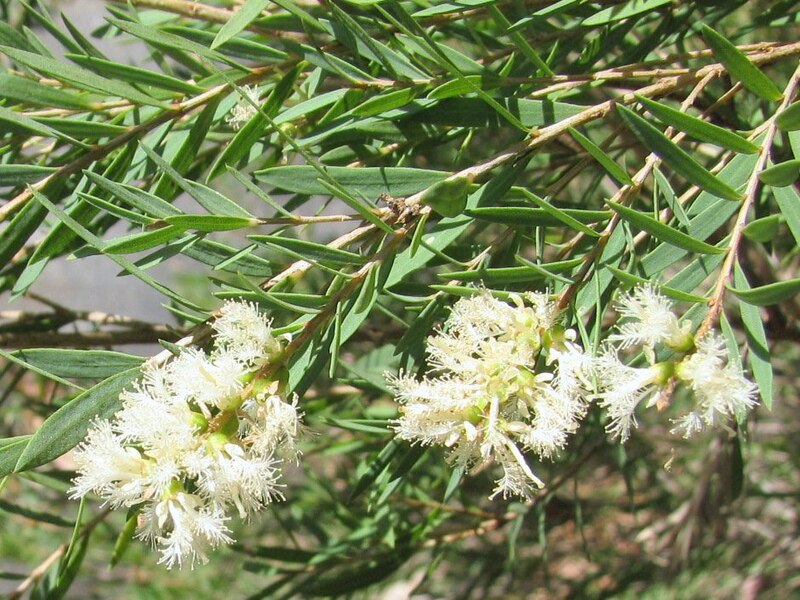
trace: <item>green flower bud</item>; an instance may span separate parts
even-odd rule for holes
[[[189,423],[193,430],[197,433],[203,433],[207,430],[208,426],[208,421],[201,413],[197,412],[192,412],[189,419]]]
[[[651,368],[654,375],[652,380],[654,384],[662,387],[666,385],[675,373],[675,363],[671,361],[665,361],[654,364]]]
[[[448,217],[454,217],[462,214],[465,208],[467,197],[473,177],[471,176],[460,176],[446,179],[431,186],[424,192],[420,198],[420,203],[425,206],[428,206],[441,216]]]

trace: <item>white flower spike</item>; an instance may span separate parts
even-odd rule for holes
[[[619,331],[608,339],[613,342],[620,342],[619,346],[622,350],[639,344],[651,352],[655,344],[662,343],[676,350],[686,351],[690,348],[693,339],[689,331],[691,324],[687,322],[681,324],[673,311],[672,302],[657,291],[654,286],[647,285],[636,288],[620,300],[617,307],[621,317],[628,321],[619,326]]]
[[[139,507],[137,536],[160,548],[161,562],[169,568],[207,561],[208,550],[233,541],[226,525],[232,509],[241,517],[249,517],[282,496],[278,456],[298,457],[296,442],[302,430],[297,402],[282,395],[280,381],[254,380],[257,370],[282,352],[281,343],[272,335],[269,321],[253,304],[230,301],[223,306],[215,326],[215,347],[209,355],[198,349],[186,349],[172,361],[160,367],[145,367],[141,381],[121,394],[123,408],[110,420],[97,421],[75,453],[78,476],[73,480],[72,497],[81,497],[94,492],[114,507]]]
[[[737,363],[731,359],[724,341],[715,332],[709,332],[697,339],[690,331],[690,322],[680,324],[670,301],[649,285],[636,288],[619,302],[619,311],[625,321],[619,328],[619,332],[608,337],[610,344],[595,364],[599,404],[607,409],[610,421],[607,430],[622,442],[626,441],[636,423],[635,410],[648,397],[647,406],[662,405],[661,399],[670,396],[677,384],[683,384],[694,396],[695,406],[687,413],[675,420],[672,432],[689,437],[710,428],[724,426],[729,419],[742,419],[756,403],[757,387],[745,377]],[[651,365],[646,368],[633,368],[619,361],[618,351],[632,348],[640,346]],[[673,359],[654,364],[658,344],[676,354]]]
[[[571,340],[574,334],[557,326],[558,312],[554,304],[543,293],[512,297],[513,305],[500,301],[485,291],[457,301],[441,331],[429,338],[427,351],[433,374],[420,380],[402,373],[388,379],[400,403],[400,418],[393,423],[398,437],[415,443],[444,446],[449,449],[451,462],[463,467],[491,461],[498,463],[503,472],[492,495],[531,497],[536,489],[545,485],[531,469],[523,453],[530,451],[543,458],[550,458],[566,445],[568,438],[578,427],[587,407],[586,387],[591,371],[591,359]],[[537,359],[546,351],[548,370],[537,369]]]

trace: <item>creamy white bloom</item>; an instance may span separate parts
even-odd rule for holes
[[[268,456],[277,451],[288,458],[299,459],[300,452],[297,446],[297,441],[303,436],[302,413],[298,407],[296,395],[289,403],[277,394],[271,394],[265,398],[248,400],[242,407],[242,412],[245,417],[240,424],[242,437],[250,445],[253,452],[262,456]]]
[[[250,364],[273,355],[280,351],[281,346],[279,341],[272,334],[271,322],[264,319],[263,315],[254,303],[228,300],[222,307],[218,318],[214,321],[213,326],[216,333],[216,342],[218,346],[224,347],[229,351],[242,363]]]
[[[591,360],[575,343],[569,341],[573,336],[556,325],[557,309],[544,295],[514,296],[512,305],[496,299],[486,292],[462,299],[454,305],[450,316],[440,331],[428,339],[427,351],[433,374],[419,380],[401,372],[398,377],[387,376],[400,404],[400,417],[392,424],[399,438],[426,445],[440,445],[449,449],[449,460],[459,466],[466,467],[492,460],[502,468],[502,474],[492,495],[530,497],[543,483],[529,467],[522,451],[531,451],[543,458],[549,458],[564,447],[570,434],[576,430],[586,410],[586,388]],[[546,345],[550,370],[537,372],[537,358]]]
[[[694,410],[676,421],[676,426],[673,431],[679,432],[688,437],[707,428],[715,427],[732,418],[741,418],[753,407],[757,404],[757,386],[745,377],[739,366],[730,359],[723,339],[710,332],[697,341],[697,351],[684,359],[676,368],[676,375],[691,388],[695,395],[697,404]]]
[[[74,481],[73,498],[95,493],[115,507],[138,507],[140,511],[137,536],[160,548],[162,563],[169,567],[207,561],[207,551],[222,543],[232,542],[226,524],[228,511],[235,510],[240,517],[249,517],[281,496],[279,461],[272,454],[297,455],[296,439],[301,429],[297,399],[284,400],[280,381],[265,381],[257,377],[258,370],[282,351],[281,343],[272,336],[269,322],[254,304],[229,302],[222,308],[211,353],[190,347],[165,365],[145,367],[140,381],[121,393],[122,409],[110,420],[97,421],[75,453],[78,474]]]
[[[638,406],[645,400],[646,407],[652,406],[658,398],[661,386],[667,383],[670,374],[668,365],[661,363],[645,368],[631,367],[621,362],[615,351],[608,349],[595,363],[599,391],[596,396],[601,406],[607,409],[610,422],[605,428],[612,436],[624,442],[629,438],[631,428],[637,425],[635,413]]]
[[[135,448],[125,446],[122,438],[113,432],[111,422],[103,420],[96,422],[84,441],[78,446],[73,456],[79,475],[74,479],[71,498],[81,497],[92,492],[108,499],[112,506],[131,506],[151,497],[155,491],[149,476],[152,462],[146,458]]]
[[[160,547],[161,557],[159,563],[171,568],[176,565],[181,567],[187,559],[193,568],[195,559],[203,563],[208,561],[207,552],[223,543],[227,544],[233,541],[225,524],[228,519],[219,507],[207,505],[199,496],[180,491],[161,501],[147,506],[139,515],[139,531],[136,536]]]
[[[619,332],[609,337],[610,344],[605,354],[595,362],[599,403],[608,410],[610,421],[608,431],[623,442],[629,437],[631,427],[636,426],[635,409],[648,397],[648,407],[654,404],[663,409],[673,392],[685,386],[691,393],[692,409],[674,421],[673,433],[682,433],[686,438],[708,428],[722,425],[729,419],[743,417],[756,403],[757,387],[745,377],[737,362],[732,360],[724,340],[712,331],[698,338],[690,333],[690,322],[680,323],[672,308],[672,303],[650,286],[643,286],[635,289],[620,301],[619,312],[627,321],[619,327]],[[651,365],[647,368],[637,369],[624,364],[618,359],[617,350],[640,346]],[[671,359],[654,365],[657,344],[671,351]]]
[[[237,130],[245,124],[258,112],[257,108],[259,101],[260,94],[257,86],[246,85],[242,88],[243,94],[239,94],[239,98],[226,118],[226,122],[232,127]]]
[[[640,344],[650,351],[659,342],[685,351],[692,340],[689,331],[690,323],[681,324],[673,311],[672,302],[656,290],[654,286],[646,285],[635,288],[618,302],[617,309],[621,317],[628,320],[620,325],[618,333],[612,335],[608,340],[619,343],[619,347],[623,349]]]

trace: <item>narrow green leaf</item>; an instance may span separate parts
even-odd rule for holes
[[[155,218],[162,218],[180,213],[181,211],[162,199],[149,193],[132,186],[118,183],[90,171],[84,171],[86,177],[101,188],[130,205]]]
[[[761,171],[758,175],[760,180],[765,184],[774,187],[784,187],[792,185],[800,175],[800,160],[794,159],[777,164]]]
[[[209,187],[183,177],[157,153],[142,142],[140,146],[147,156],[175,182],[179,187],[193,198],[204,208],[212,214],[250,218],[253,217],[237,203]]]
[[[369,469],[361,476],[352,489],[347,502],[350,503],[368,489],[384,471],[403,446],[403,445],[398,439],[392,439],[387,444],[370,463]]]
[[[12,219],[0,236],[0,265],[7,265],[28,240],[41,224],[47,214],[47,210],[37,203],[27,203]]]
[[[733,132],[660,103],[636,94],[637,101],[662,122],[686,133],[697,140],[704,141],[741,153],[750,154],[760,151],[758,146]]]
[[[605,202],[624,220],[649,233],[654,237],[682,249],[694,252],[709,254],[720,254],[726,252],[725,249],[716,247],[677,230],[663,223],[644,213],[609,200]]]
[[[90,103],[78,95],[25,78],[7,74],[0,74],[0,98],[5,98],[12,101],[27,104],[34,104],[46,107],[56,107],[76,109],[88,108]]]
[[[200,307],[160,283],[133,263],[123,257],[112,254],[106,255],[125,270],[178,304],[199,312],[207,312],[207,310]],[[28,188],[41,206],[51,213],[85,241],[93,248],[101,251],[105,244],[102,240],[55,205],[44,195],[35,189]]]
[[[164,227],[160,227],[154,230],[146,231],[114,239],[106,243],[101,251],[106,254],[128,254],[143,251],[163,244],[171,240],[184,232],[184,228],[173,225],[169,225]]]
[[[667,296],[683,302],[706,303],[708,298],[688,293],[675,288],[663,285],[659,285],[658,290]],[[628,285],[632,286],[651,283],[652,281],[607,264],[602,267],[612,272],[617,279]]]
[[[523,188],[521,188],[526,199],[534,203],[551,216],[573,229],[596,239],[600,234],[585,225],[561,209],[556,207],[549,202],[543,199]]]
[[[32,183],[37,181],[56,171],[57,168],[51,167],[32,165],[0,164],[0,186],[15,186],[24,183]]]
[[[259,38],[246,38],[242,36],[229,39],[217,49],[224,54],[259,61],[259,63],[282,61],[289,59],[287,53],[259,41]],[[215,32],[196,28],[172,25],[161,27],[162,32],[173,34],[185,39],[196,42],[208,49],[216,36]],[[208,81],[201,81],[205,85]]]
[[[204,264],[212,266],[216,269],[261,278],[265,278],[271,276],[271,266],[269,261],[260,257],[212,240],[201,239],[181,249],[181,253]]]
[[[108,418],[120,408],[119,394],[140,375],[140,369],[136,367],[119,373],[105,380],[81,394],[60,408],[48,418],[32,437],[16,463],[14,471],[19,472],[31,469],[46,463],[62,455],[81,441],[85,436],[94,418]]]
[[[427,97],[431,99],[444,99],[462,96],[471,93],[476,85],[487,87],[487,83],[482,75],[466,75],[463,80],[450,80],[436,87],[427,94]]]
[[[193,163],[206,139],[209,130],[213,122],[220,99],[215,99],[208,104],[197,117],[186,138],[170,163],[173,170],[180,175],[185,175]],[[153,191],[154,195],[160,198],[171,199],[178,186],[169,175],[164,173],[159,180],[157,186]]]
[[[203,88],[189,82],[157,72],[94,57],[75,54],[65,54],[66,58],[101,75],[131,83],[143,84],[166,90],[189,94],[198,94],[204,92]]]
[[[630,186],[633,182],[625,170],[621,167],[598,146],[589,139],[574,128],[569,128],[569,133],[610,175],[620,183]]]
[[[104,378],[112,376],[124,370],[130,369],[141,365],[143,358],[115,351],[97,350],[87,350],[52,348],[35,348],[17,351],[12,354],[26,363],[60,377],[73,378]]]
[[[659,130],[633,111],[622,105],[618,104],[616,108],[619,115],[640,141],[679,174],[691,183],[712,194],[730,200],[741,200],[741,195],[698,163],[688,154],[672,142]]]
[[[740,302],[739,307],[748,346],[750,352],[749,361],[764,405],[771,410],[773,402],[773,372],[769,347],[761,312],[757,307],[745,302]],[[737,261],[734,268],[734,285],[741,290],[747,290],[751,287]]]
[[[775,214],[755,220],[749,223],[742,231],[747,238],[760,243],[768,242],[772,240],[777,236],[781,224],[785,222],[784,218],[780,214]]]
[[[261,222],[257,219],[231,216],[211,215],[192,215],[187,214],[164,217],[164,221],[172,225],[178,226],[183,229],[192,229],[197,231],[208,232],[232,230],[248,227],[256,226]]]
[[[702,31],[704,38],[716,57],[726,68],[731,76],[741,82],[745,87],[765,100],[776,101],[782,99],[782,93],[772,81],[726,38],[706,25],[702,25]]]
[[[453,280],[465,282],[479,281],[487,285],[495,285],[539,281],[547,278],[549,272],[555,273],[567,272],[582,262],[581,258],[548,263],[537,266],[542,268],[533,268],[529,266],[488,268],[441,273],[437,274],[440,279]]]
[[[771,188],[772,193],[775,198],[782,215],[786,221],[787,225],[793,236],[797,245],[800,246],[800,194],[793,186],[782,188]]]
[[[128,131],[128,127],[108,123],[89,121],[82,118],[63,118],[37,117],[37,122],[47,126],[63,134],[77,138],[83,138],[96,139],[106,137],[112,137]]]
[[[254,20],[259,16],[269,3],[269,0],[246,0],[234,13],[232,17],[222,26],[211,44],[210,48],[214,50],[243,30]]]
[[[86,55],[103,59],[107,58],[96,46],[92,44],[90,40],[84,36],[76,26],[70,21],[66,15],[62,11],[61,15],[61,19],[72,37],[80,47]],[[81,54],[82,57],[85,54]]]
[[[756,306],[767,306],[777,304],[795,296],[800,292],[800,278],[797,278],[748,289],[739,289],[728,286],[728,289],[743,301]]]
[[[35,120],[4,107],[0,105],[0,122],[6,122],[45,137],[64,138],[77,144],[78,142],[54,129],[43,124]]]
[[[595,13],[581,22],[582,26],[592,27],[604,25],[654,11],[657,8],[664,5],[670,4],[672,0],[629,0],[627,3],[606,8]]]
[[[19,458],[22,454],[30,441],[32,435],[24,435],[13,437],[0,439],[0,479],[14,472],[14,469],[19,460]]]
[[[90,71],[29,52],[1,46],[0,51],[15,61],[48,76],[78,88],[107,95],[121,97],[136,103],[167,108],[163,102],[145,94],[128,84],[98,75]]]
[[[407,196],[419,192],[448,177],[450,173],[443,171],[436,171],[403,167],[363,167],[359,168],[339,167],[325,167],[326,171],[342,186],[365,197],[375,199],[383,193],[388,193],[395,197]],[[257,179],[279,189],[295,193],[310,194],[330,194],[329,189],[319,182],[319,173],[314,167],[305,165],[290,165],[270,168],[255,172]]]
[[[800,130],[800,100],[793,103],[780,113],[776,119],[776,124],[778,128],[784,131],[793,131]],[[2,88],[0,85],[0,91]]]
[[[137,508],[129,508],[126,521],[115,542],[109,562],[110,568],[116,566],[124,555],[129,545],[135,534],[138,523],[138,518],[142,507]]]
[[[492,222],[520,226],[545,226],[562,225],[563,221],[552,216],[550,212],[540,208],[511,206],[507,207],[484,207],[466,210],[465,215]],[[588,224],[608,221],[614,213],[612,211],[608,211],[573,209],[559,208],[564,214],[582,223]]]
[[[66,518],[47,512],[34,510],[27,506],[17,505],[0,499],[0,511],[19,515],[36,522],[45,523],[59,527],[72,528],[74,524],[73,520]]]
[[[405,88],[398,90],[378,95],[368,99],[352,110],[353,114],[364,117],[376,115],[398,108],[405,106],[413,100],[418,95],[418,90],[414,88]]]
[[[433,6],[416,11],[410,15],[415,18],[422,18],[457,12],[463,12],[481,6],[492,5],[497,0],[461,0],[454,2],[438,2]]]
[[[367,259],[361,255],[309,241],[283,237],[274,235],[251,235],[247,238],[259,243],[290,250],[310,259],[334,264],[347,265],[363,265]]]
[[[121,30],[145,41],[157,46],[196,54],[207,59],[222,62],[242,71],[247,71],[247,69],[235,61],[203,44],[194,42],[181,36],[163,31],[156,28],[114,18],[108,18],[109,23]]]

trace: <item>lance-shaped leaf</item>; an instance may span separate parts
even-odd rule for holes
[[[368,198],[376,198],[383,193],[388,193],[396,197],[409,195],[423,190],[449,176],[449,172],[401,167],[363,167],[359,168],[339,167],[325,167],[332,178],[345,188],[362,194]],[[319,182],[319,172],[314,167],[305,165],[291,165],[265,169],[254,173],[258,179],[276,188],[295,193],[310,194],[330,194],[329,189]]]
[[[725,67],[730,75],[741,82],[745,87],[765,100],[776,101],[782,99],[782,94],[775,84],[739,50],[729,41],[725,37],[706,25],[703,25],[702,30],[704,38],[716,57]]]
[[[167,90],[190,94],[197,94],[205,91],[201,87],[177,78],[153,71],[85,55],[67,54],[66,58],[101,75],[127,82],[147,85]]]
[[[620,183],[626,185],[631,185],[633,182],[624,169],[620,166],[598,146],[589,139],[574,128],[570,128],[569,133],[610,175]]]
[[[327,263],[343,265],[361,265],[366,262],[366,258],[358,254],[314,242],[272,235],[251,235],[247,237],[257,243],[285,249],[309,259],[321,261]]]
[[[563,224],[562,220],[556,218],[549,212],[541,208],[514,206],[506,207],[482,207],[464,211],[469,216],[492,222],[524,227],[529,226],[550,226]],[[582,223],[588,224],[606,221],[614,214],[610,211],[571,209],[560,208],[562,213]]]
[[[739,289],[728,286],[728,289],[744,302],[758,306],[767,306],[777,304],[795,296],[800,292],[800,278],[796,278],[748,289]]]
[[[269,0],[246,0],[227,22],[223,26],[219,31],[210,46],[212,50],[222,45],[248,26],[255,19],[256,19],[269,3]]]
[[[121,372],[91,388],[67,403],[50,416],[32,437],[16,463],[15,472],[28,470],[46,463],[62,455],[80,442],[85,436],[93,418],[108,418],[120,408],[119,396],[123,389],[135,380],[140,375],[140,369],[136,367]]]
[[[593,14],[582,22],[582,25],[590,27],[604,25],[650,12],[659,7],[671,3],[671,0],[630,0],[627,3],[606,8]]]
[[[98,75],[90,71],[30,52],[0,46],[0,51],[11,59],[36,71],[77,88],[123,98],[139,104],[166,107],[163,102],[141,92],[129,84]]]
[[[694,252],[709,254],[718,254],[725,253],[725,249],[716,247],[688,235],[661,222],[646,214],[609,200],[605,202],[624,220],[639,228],[646,231],[656,238],[677,247]]]
[[[20,164],[0,164],[0,186],[15,186],[24,183],[33,183],[56,171],[57,168],[44,166]]]
[[[758,385],[759,392],[766,407],[771,410],[773,399],[773,372],[769,347],[760,310],[755,306],[746,302],[740,302],[739,307],[748,346],[750,350],[749,359],[755,380]],[[734,283],[738,289],[744,290],[751,289],[740,265],[736,262],[734,270]]]
[[[184,232],[184,228],[172,225],[121,237],[110,241],[101,250],[107,254],[128,254],[143,251],[163,244],[171,240]]]
[[[21,455],[27,446],[32,436],[30,435],[23,435],[10,438],[6,438],[0,439],[0,478],[4,477],[14,472],[14,469]]]
[[[9,99],[10,101],[49,107],[57,107],[79,109],[89,108],[89,102],[79,96],[54,87],[48,86],[32,80],[17,76],[2,74],[0,78],[0,97]]]
[[[800,100],[792,104],[780,113],[776,119],[776,124],[778,128],[784,131],[795,131],[800,129]]]
[[[234,216],[194,214],[184,214],[165,217],[164,221],[172,225],[185,229],[192,229],[197,231],[208,232],[233,230],[248,227],[256,226],[261,222],[259,219]]]
[[[770,167],[764,170],[759,173],[759,178],[764,184],[775,187],[785,187],[794,183],[800,175],[800,160],[794,160],[786,161]]]
[[[115,351],[97,350],[86,350],[54,348],[35,348],[13,352],[15,356],[30,365],[59,377],[84,378],[103,378],[113,376],[121,371],[133,368],[141,365],[143,358]]]
[[[737,134],[728,130],[697,118],[640,95],[636,95],[637,101],[662,122],[684,132],[695,139],[708,142],[736,152],[749,154],[758,152],[760,147]]]
[[[719,197],[731,200],[741,200],[741,195],[728,185],[719,179],[698,163],[688,154],[671,141],[659,130],[633,111],[621,105],[617,105],[617,110],[621,118],[641,142],[653,152],[665,163],[690,182],[704,190]]]

